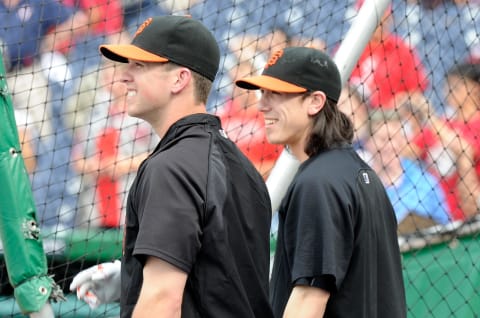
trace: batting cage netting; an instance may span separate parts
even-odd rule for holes
[[[256,0],[0,0],[0,42],[2,57],[0,83],[2,121],[0,127],[0,317],[34,317],[45,303],[52,303],[42,317],[114,317],[119,315],[119,304],[108,304],[92,309],[68,290],[72,279],[82,269],[121,258],[123,227],[127,193],[139,165],[156,146],[158,139],[148,124],[126,114],[126,89],[119,79],[122,66],[102,58],[98,50],[100,44],[129,43],[138,28],[148,17],[162,15],[188,15],[203,22],[215,35],[221,50],[220,68],[206,110],[219,116],[228,135],[250,159],[265,178],[272,198],[274,216],[272,221],[271,250],[275,249],[276,209],[299,164],[281,147],[268,144],[263,128],[265,120],[257,110],[259,92],[240,89],[233,84],[236,79],[260,73],[271,53],[289,46],[310,46],[329,52],[339,67],[344,85],[339,107],[352,119],[355,129],[354,146],[362,158],[371,165],[383,181],[396,212],[409,317],[478,317],[480,313],[480,32],[480,0],[393,0]]]

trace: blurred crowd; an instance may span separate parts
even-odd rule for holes
[[[263,129],[263,119],[256,110],[259,96],[255,92],[235,89],[233,83],[236,79],[260,73],[271,53],[291,45],[313,46],[334,55],[361,8],[363,1],[317,1],[284,0],[270,1],[197,0],[0,0],[0,40],[9,88],[12,94],[26,165],[31,178],[38,219],[45,229],[54,233],[77,226],[115,228],[122,225],[127,190],[140,163],[159,142],[148,126],[126,114],[125,89],[118,77],[118,66],[101,60],[97,46],[104,43],[128,43],[138,26],[150,15],[185,14],[204,22],[215,35],[222,50],[221,69],[206,107],[221,118],[226,132],[240,147],[266,179],[283,148],[268,144]],[[480,198],[480,36],[480,1],[393,0],[346,83],[339,107],[352,118],[356,131],[355,146],[359,154],[380,174],[394,206],[401,231],[410,232],[430,225],[469,220],[479,212]]]

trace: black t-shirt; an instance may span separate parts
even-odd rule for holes
[[[170,263],[188,273],[182,306],[182,317],[272,317],[268,296],[269,254],[269,234],[271,215],[270,199],[263,179],[248,160],[224,134],[217,117],[205,114],[196,114],[184,118],[172,125],[151,156],[142,163],[128,197],[122,269],[121,317],[130,317],[139,295],[143,280],[142,273],[146,256],[157,257]]]
[[[276,251],[270,288],[271,301],[275,317],[281,317],[295,283],[300,281],[299,285],[309,282],[320,281],[311,285],[330,290],[330,296],[325,313],[325,317],[388,318],[406,317],[406,304],[397,234],[397,223],[393,209],[380,180],[367,164],[362,161],[350,146],[342,146],[321,153],[309,159],[301,165],[279,209],[279,226]]]

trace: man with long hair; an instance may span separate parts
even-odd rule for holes
[[[279,224],[277,245],[270,286],[270,295],[275,317],[406,317],[406,304],[397,234],[397,223],[394,212],[383,185],[373,170],[360,158],[352,147],[353,129],[351,121],[336,107],[342,87],[339,72],[334,62],[324,53],[315,49],[303,47],[289,47],[274,53],[260,76],[249,77],[236,81],[236,85],[248,89],[262,89],[262,95],[258,107],[264,116],[267,139],[270,143],[284,145],[302,163],[279,208]]]

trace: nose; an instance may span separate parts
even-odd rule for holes
[[[120,82],[125,84],[132,81],[132,78],[129,73],[128,70],[125,70],[122,74],[120,78]]]
[[[261,96],[260,98],[258,104],[257,102],[257,107],[258,111],[263,112],[267,112],[270,108],[268,103],[268,99],[264,92]]]
[[[132,65],[130,62],[123,67],[119,80],[122,83],[127,83],[131,81],[132,81],[131,71]]]

